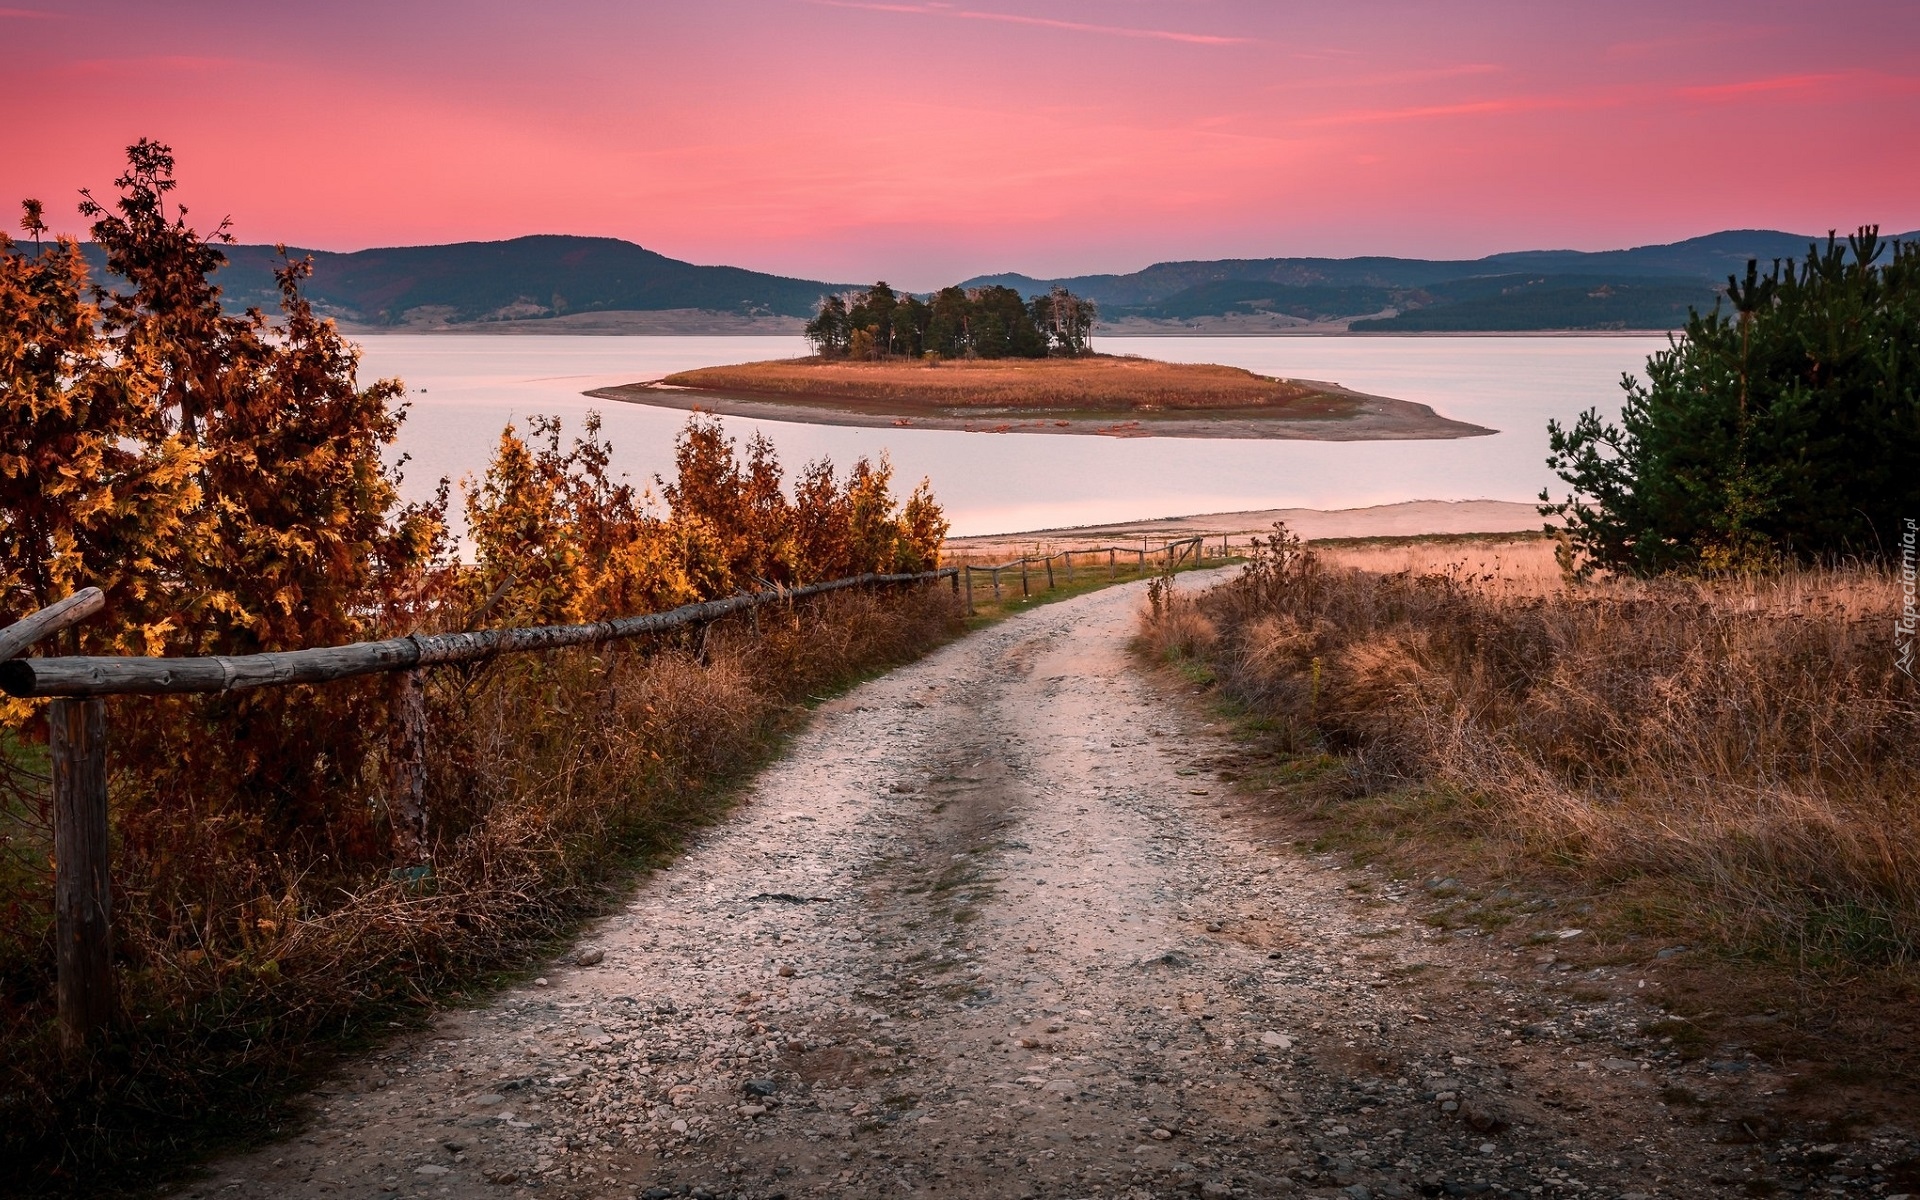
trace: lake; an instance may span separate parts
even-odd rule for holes
[[[1271,507],[1349,508],[1406,500],[1531,499],[1554,480],[1545,466],[1547,419],[1569,420],[1587,407],[1617,414],[1622,373],[1641,373],[1648,355],[1666,344],[1663,336],[1624,337],[1455,337],[1101,338],[1101,352],[1229,364],[1265,374],[1336,382],[1356,390],[1425,403],[1443,415],[1501,430],[1495,436],[1441,441],[1345,442],[1043,436],[904,429],[855,429],[726,418],[728,429],[743,437],[760,428],[774,441],[790,475],[804,461],[824,455],[843,467],[861,455],[891,454],[903,494],[922,476],[930,476],[958,536]],[[600,411],[618,466],[638,481],[670,469],[673,438],[686,419],[683,412],[591,399],[583,391],[708,365],[806,354],[802,339],[778,337],[380,335],[363,337],[362,378],[402,377],[412,406],[398,448],[407,455],[407,497],[428,498],[438,477],[482,472],[504,425],[533,413],[560,414],[572,434],[588,409]]]

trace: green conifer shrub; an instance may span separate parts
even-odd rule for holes
[[[1648,360],[1647,379],[1623,378],[1627,396],[1618,426],[1589,409],[1567,427],[1550,421],[1550,466],[1573,490],[1558,503],[1543,489],[1541,513],[1562,518],[1585,566],[1640,573],[1753,568],[1789,560],[1880,559],[1896,547],[1902,520],[1920,516],[1920,246],[1883,242],[1871,226],[1843,242],[1830,235],[1825,246],[1811,245],[1803,263],[1775,261],[1764,274],[1750,261],[1744,279],[1728,278],[1731,311],[1692,312],[1684,332]]]

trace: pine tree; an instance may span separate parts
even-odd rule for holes
[[[1646,380],[1622,379],[1627,396],[1618,426],[1589,409],[1567,428],[1550,421],[1551,466],[1572,489],[1557,503],[1543,490],[1541,512],[1565,519],[1571,538],[1593,566],[1641,572],[1749,567],[1787,559],[1809,561],[1848,555],[1874,559],[1886,553],[1902,520],[1920,512],[1920,246],[1886,244],[1870,226],[1843,243],[1833,236],[1798,263],[1776,261],[1763,275],[1755,262],[1727,284],[1730,308],[1691,314],[1685,332],[1649,359]]]

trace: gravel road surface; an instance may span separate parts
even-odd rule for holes
[[[1844,1148],[1748,1143],[1712,1112],[1783,1085],[1758,1061],[1684,1063],[1653,1035],[1630,965],[1583,970],[1573,992],[1548,953],[1520,962],[1418,920],[1433,890],[1304,853],[1230,781],[1231,740],[1127,657],[1141,592],[1126,586],[1032,610],[830,702],[738,808],[543,976],[347,1067],[316,1094],[298,1136],[222,1162],[183,1194],[302,1200],[321,1197],[1129,1197],[1657,1196],[1891,1194],[1872,1164],[1912,1149],[1866,1138]]]

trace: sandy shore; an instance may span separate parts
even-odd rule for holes
[[[1530,532],[1541,529],[1543,521],[1532,504],[1497,500],[1443,501],[1422,500],[1343,510],[1291,508],[1193,515],[1092,526],[1004,533],[949,539],[948,552],[963,555],[992,555],[1040,544],[1057,549],[1126,544],[1146,539],[1155,544],[1187,537],[1228,538],[1233,545],[1244,545],[1249,536],[1269,534],[1275,521],[1284,521],[1293,532],[1308,539]]]

